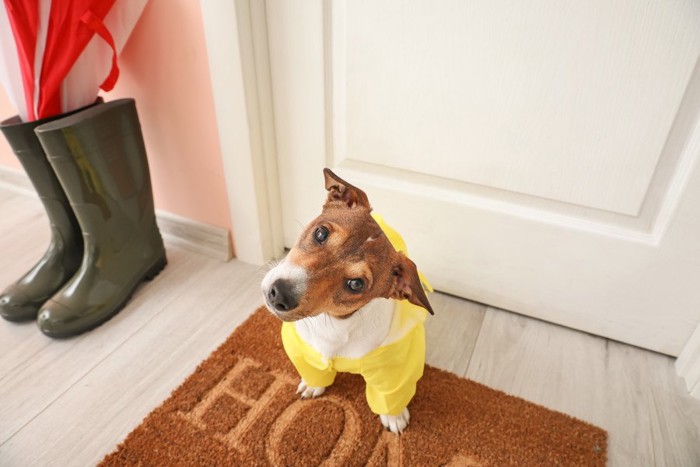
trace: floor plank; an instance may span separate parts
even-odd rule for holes
[[[191,281],[196,277],[204,259],[196,255],[187,254],[180,250],[170,250],[169,255],[170,265],[151,283],[137,289],[128,307],[108,322],[109,326],[102,326],[90,332],[71,339],[58,340],[45,337],[36,329],[32,340],[45,347],[23,363],[7,373],[0,386],[0,421],[0,442],[6,441],[59,397],[68,390],[88,372],[147,322],[186,292]],[[11,323],[2,323],[6,328],[5,332],[26,332]]]
[[[167,310],[157,315],[87,373],[68,391],[55,401],[0,448],[0,458],[5,459],[12,465],[93,465],[114,448],[153,408],[161,403],[194,369],[212,351],[261,303],[255,268],[240,262],[223,263],[208,258],[196,281],[187,286],[198,291],[193,294],[185,294],[179,299],[168,304]],[[42,450],[29,449],[38,438],[42,440]],[[110,334],[108,322],[104,333]],[[142,307],[151,305],[143,302]]]
[[[486,312],[486,306],[437,292],[428,297],[436,314],[427,318],[425,323],[426,337],[426,364],[458,374],[465,374]]]
[[[609,465],[658,466],[656,465],[700,466],[700,402],[687,395],[680,380],[673,371],[673,359],[629,346],[489,307],[466,376],[476,381],[598,425],[609,431]]]
[[[265,270],[235,262],[225,263],[169,246],[170,264],[156,280],[139,289],[125,310],[102,326],[82,336],[66,340],[51,340],[39,333],[34,322],[19,325],[0,321],[0,466],[53,465],[90,465],[100,459],[174,389],[260,302],[259,284]],[[674,371],[671,358],[438,293],[430,297],[437,314],[428,318],[426,329],[428,363],[607,428],[610,434],[610,466],[700,466],[700,401],[690,398]],[[44,253],[49,239],[48,222],[38,199],[0,188],[0,248],[3,253],[0,288],[18,278]]]
[[[41,209],[39,201],[30,197],[0,189],[0,209],[2,209],[4,221],[0,225],[0,246],[4,251],[5,262],[0,270],[0,289],[17,281],[29,270],[44,253],[49,241],[49,232],[48,221]],[[50,342],[38,332],[35,322],[30,322],[8,324],[0,323],[0,341],[4,349],[0,356],[0,383],[26,362],[35,358]]]

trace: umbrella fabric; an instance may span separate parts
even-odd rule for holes
[[[116,0],[74,0],[72,1],[53,1],[51,5],[46,42],[40,78],[40,92],[37,110],[39,118],[61,114],[60,87],[61,83],[84,48],[97,31],[101,31],[100,36],[112,45],[113,53],[113,67],[110,73],[110,78],[119,71],[116,67],[116,51],[113,47],[114,43],[111,36],[104,26],[103,19]],[[111,86],[106,91],[111,90],[117,79],[110,79]],[[20,0],[24,3],[30,3],[37,0]]]
[[[126,41],[143,9],[147,0],[55,0],[48,2],[33,0],[3,0],[5,13],[11,26],[21,75],[24,99],[15,98],[15,102],[23,100],[26,114],[25,119],[32,120],[59,114],[91,103],[97,97],[98,87],[109,92],[118,79],[117,55]],[[5,85],[9,93],[16,92],[17,86],[10,83]],[[16,73],[7,70],[3,75],[13,77],[16,82]],[[0,53],[8,53],[9,47],[3,44]],[[5,34],[0,36],[0,40],[7,41]],[[4,60],[7,67],[10,60]]]
[[[14,42],[14,38],[9,18],[5,10],[5,5],[4,1],[0,0],[0,84],[4,86],[11,104],[25,120],[28,114],[22,77],[19,60]]]
[[[34,71],[35,55],[39,21],[39,4],[35,1],[27,1],[23,2],[7,0],[5,3],[8,17],[15,40],[20,69],[25,97],[25,102],[30,112],[30,118],[34,120],[34,113],[31,105],[34,94]]]

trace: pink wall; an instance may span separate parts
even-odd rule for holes
[[[14,155],[11,151],[4,137],[0,136],[0,166],[13,168],[20,170],[21,166]],[[6,93],[4,92],[4,88],[0,84],[0,121],[5,120],[5,119],[17,114],[16,109],[11,105]]]
[[[135,99],[147,148],[156,204],[158,208],[193,220],[231,229],[231,224],[211,87],[202,21],[199,4],[190,0],[150,0],[123,51],[119,61],[121,73],[119,81],[114,90],[104,95],[106,101],[127,96]],[[0,137],[0,166],[20,168],[4,139]],[[0,119],[16,114],[0,86]]]

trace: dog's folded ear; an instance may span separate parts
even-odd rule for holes
[[[325,183],[325,187],[328,192],[326,204],[340,202],[350,208],[363,207],[371,210],[367,195],[360,189],[344,181],[329,169],[325,167],[324,171]]]
[[[423,288],[415,263],[402,253],[396,253],[397,261],[393,268],[394,286],[390,298],[401,300],[405,299],[413,304],[424,308],[432,315],[434,313]]]

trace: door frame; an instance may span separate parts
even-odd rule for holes
[[[261,265],[284,254],[281,206],[277,165],[272,101],[271,80],[267,38],[266,3],[248,0],[210,0],[200,3],[204,28],[215,107],[231,219],[235,258],[252,264]]]

